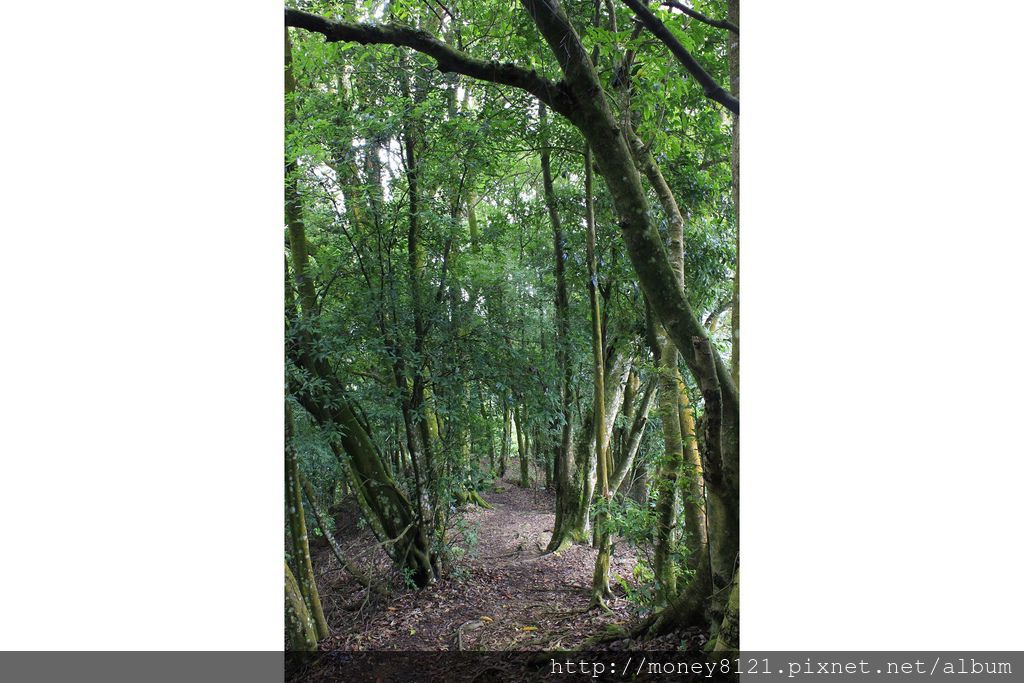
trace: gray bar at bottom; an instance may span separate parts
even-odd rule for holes
[[[280,683],[284,678],[284,652],[171,652],[167,651],[127,652],[40,652],[0,652],[0,678],[6,683],[93,683],[222,683],[238,681],[249,683]]]

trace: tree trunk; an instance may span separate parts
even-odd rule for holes
[[[610,487],[613,496],[617,493],[629,471],[634,466],[635,460],[648,420],[648,416],[653,399],[657,396],[658,382],[653,379],[648,381],[638,407],[635,411],[628,432],[624,434],[622,452],[611,478]]]
[[[703,452],[704,475],[707,488],[706,498],[710,559],[713,591],[709,609],[713,627],[717,628],[725,611],[731,585],[736,581],[734,575],[739,565],[739,494],[738,423],[733,422],[734,415],[724,408],[722,385],[717,379],[710,339],[694,339],[693,346],[700,369],[698,375],[705,404]]]
[[[593,405],[589,414],[586,418],[575,447],[575,452],[584,454],[583,462],[578,463],[576,476],[582,480],[579,506],[573,532],[581,541],[587,538],[591,530],[590,520],[593,496],[598,484],[596,453],[596,436]],[[604,419],[604,443],[609,444],[613,433],[616,419],[623,404],[626,380],[633,360],[611,345],[607,350],[604,361],[605,374],[604,399],[605,412]],[[595,547],[599,547],[600,538],[594,537]],[[616,488],[611,485],[610,490],[613,495]]]
[[[604,351],[602,338],[600,302],[598,290],[596,255],[596,231],[594,207],[591,151],[588,145],[585,151],[585,191],[587,235],[588,290],[591,310],[591,332],[594,380],[594,403],[593,410],[597,475],[604,503],[597,517],[595,529],[595,542],[599,551],[596,559],[592,584],[591,601],[592,605],[605,607],[604,600],[612,594],[609,586],[610,544],[610,533],[608,529],[608,508],[611,498],[609,483],[609,454],[605,429],[605,382]]]
[[[439,475],[435,458],[440,430],[436,418],[428,368],[425,360],[427,340],[428,320],[423,289],[426,276],[425,260],[420,234],[420,200],[418,147],[421,143],[419,127],[408,116],[402,122],[402,140],[408,190],[408,220],[407,231],[408,281],[412,299],[413,319],[413,349],[412,388],[410,398],[410,412],[418,427],[419,446],[422,450],[425,467],[427,496],[432,499],[436,493]],[[410,68],[403,56],[401,72],[402,97],[407,100],[410,108],[414,108],[422,98],[421,94],[412,90],[409,76]],[[446,505],[433,505],[435,517],[443,517]],[[443,529],[443,520],[438,520],[438,526]]]
[[[704,571],[707,567],[695,565],[707,545],[706,504],[704,497],[704,482],[692,408],[687,389],[677,369],[678,394],[681,400],[679,411],[681,432],[684,452],[683,481],[682,492],[684,516],[684,544],[687,549],[687,565],[691,570]]]
[[[688,554],[687,565],[694,569],[703,570],[694,564],[706,542],[707,534],[704,521],[703,480],[692,409],[686,389],[678,369],[678,350],[665,338],[660,344],[667,342],[670,346],[661,351],[672,356],[659,365],[665,382],[663,389],[667,387],[669,374],[676,385],[671,400],[677,403],[677,408],[668,414],[663,392],[662,419],[679,419],[678,442],[675,428],[665,431],[667,465],[671,468],[673,483],[683,474],[684,535]],[[672,192],[651,152],[640,140],[633,129],[627,110],[624,116],[624,129],[637,165],[648,179],[668,220],[669,236],[669,257],[681,283],[685,283],[685,221]],[[659,519],[674,526],[674,512],[663,509],[659,498]],[[668,599],[674,591],[674,580],[669,580],[672,591],[661,596]],[[674,487],[671,501],[673,510],[676,504]],[[658,542],[668,542],[660,536]],[[682,458],[677,449],[682,448]],[[659,324],[656,329],[664,331]],[[659,532],[664,531],[659,524]]]
[[[285,409],[286,439],[285,444],[285,465],[286,505],[291,541],[292,558],[296,566],[297,585],[310,615],[315,623],[317,638],[325,638],[330,634],[324,615],[313,571],[299,480],[299,473],[296,454],[293,443],[291,410],[286,400]]]
[[[506,474],[508,456],[510,451],[511,429],[511,411],[506,404],[503,409],[503,416],[502,439],[500,454],[499,471],[499,478],[503,480]]]
[[[731,181],[735,219],[735,236],[736,262],[734,278],[732,313],[731,318],[732,347],[731,354],[731,366],[732,380],[738,392],[740,381],[740,198],[740,120],[738,114],[734,114],[731,154]],[[728,36],[728,56],[731,94],[738,99],[740,94],[740,41],[739,34],[730,32]],[[740,19],[740,0],[728,0],[728,20],[738,27]]]
[[[565,275],[566,246],[555,194],[551,167],[547,113],[545,105],[541,103],[539,109],[540,126],[542,138],[541,163],[544,199],[552,227],[555,268],[555,353],[560,376],[558,391],[561,423],[559,443],[555,450],[555,476],[556,514],[552,536],[547,549],[551,552],[562,550],[578,539],[574,528],[579,517],[580,497],[578,478],[574,477],[575,461],[572,439],[573,431],[571,408],[571,397],[572,373],[567,350],[569,330],[568,309],[568,292]]]
[[[740,650],[739,643],[739,614],[740,602],[739,579],[739,568],[734,575],[732,585],[730,589],[728,599],[714,645],[714,652],[720,652],[727,651],[736,652]]]
[[[312,652],[317,651],[317,629],[304,601],[297,582],[287,562],[285,562],[285,601],[286,645],[288,650],[295,652],[299,651]]]
[[[678,375],[678,351],[660,323],[655,323],[654,336],[657,342],[656,355],[658,359],[659,387],[659,407],[662,423],[665,451],[663,460],[657,476],[656,533],[654,560],[654,571],[657,587],[656,593],[659,604],[666,604],[676,594],[676,569],[672,559],[675,543],[676,516],[678,481],[684,463],[683,420],[679,412],[682,400]],[[634,154],[654,186],[668,218],[668,254],[678,282],[682,283],[684,276],[684,238],[685,224],[673,196],[649,152],[640,144],[627,120],[626,129]]]
[[[653,568],[655,577],[657,602],[665,605],[676,593],[675,568],[672,560],[676,522],[677,482],[683,459],[683,446],[680,429],[678,386],[676,379],[677,354],[673,344],[666,336],[663,329],[658,324],[655,334],[658,341],[659,409],[662,425],[665,451],[662,464],[657,473],[656,486],[657,491],[655,545]]]
[[[295,284],[298,290],[302,314],[307,317],[314,313],[316,305],[316,295],[313,280],[307,272],[308,264],[308,257],[301,203],[298,184],[296,161],[285,159],[285,219],[289,229],[289,246],[291,251]],[[295,91],[295,83],[292,73],[291,43],[287,27],[285,33],[285,95],[286,99],[285,114],[286,126],[292,124],[294,118],[292,101]]]
[[[350,562],[332,535],[324,520],[324,514],[320,511],[316,496],[312,486],[300,471],[298,476],[304,494],[319,528],[340,565],[348,573],[359,583],[367,588],[383,594],[389,593],[387,587],[370,579],[368,575]]]
[[[343,433],[331,442],[337,456],[346,455],[341,463],[351,472],[350,481],[368,521],[384,536],[382,540],[392,545],[391,555],[398,565],[406,568],[415,584],[422,587],[433,581],[438,575],[437,558],[431,553],[428,529],[415,515],[408,499],[395,482],[375,444],[358,420],[340,383],[324,366],[326,361],[312,359],[303,352],[296,362],[327,384],[333,399],[328,408],[306,395],[298,395],[300,402],[320,424],[334,424]]]
[[[489,401],[485,397],[481,388],[479,392],[483,430],[483,436],[487,442],[488,462],[488,478],[493,477],[497,470],[497,451],[495,447],[493,436],[494,436],[492,425],[490,412],[487,407]]]
[[[510,412],[514,418],[520,465],[520,486],[524,488],[529,488],[530,484],[529,479],[529,461],[526,444],[526,430],[524,422],[525,408],[520,408],[519,410]]]

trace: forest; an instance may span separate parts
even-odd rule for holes
[[[285,640],[288,651],[545,651],[605,647],[610,643],[709,652],[739,648],[739,0],[300,0],[285,8],[284,60],[285,336]]]

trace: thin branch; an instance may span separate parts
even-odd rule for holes
[[[705,327],[710,327],[713,321],[733,305],[732,298],[727,297],[714,309],[708,315],[705,320]]]
[[[438,20],[439,28],[444,22],[444,17],[435,10],[433,6],[426,2],[428,8],[434,15]]]
[[[458,21],[452,12],[444,3],[439,0],[434,0],[444,11],[453,22]]]
[[[372,25],[328,20],[322,17],[297,10],[285,8],[285,25],[325,35],[326,42],[356,42],[364,45],[373,44],[384,44],[407,47],[431,57],[436,61],[438,70],[443,73],[454,72],[478,79],[511,86],[528,91],[560,113],[565,113],[570,103],[563,84],[549,80],[537,74],[535,70],[527,70],[513,64],[473,58],[447,45],[428,32],[411,27],[391,24]]]
[[[661,5],[676,9],[698,21],[714,27],[728,30],[739,35],[739,26],[726,20],[715,20],[675,0],[661,0]]]
[[[677,59],[703,88],[705,94],[708,98],[720,103],[733,113],[739,115],[739,100],[717,83],[700,65],[665,25],[646,5],[644,0],[621,0],[624,4],[630,8],[649,31],[661,40],[670,50]]]
[[[297,475],[318,527],[329,545],[340,566],[363,586],[373,591],[386,595],[390,593],[386,585],[369,577],[366,573],[349,561],[331,533],[325,521],[326,515],[321,511],[313,488],[311,484],[300,471]]]

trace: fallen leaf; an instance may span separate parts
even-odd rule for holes
[[[535,626],[527,626],[520,629],[525,632],[528,631],[537,631],[537,627]]]
[[[486,623],[490,623],[494,620],[491,617],[487,616],[482,616],[480,619]]]

